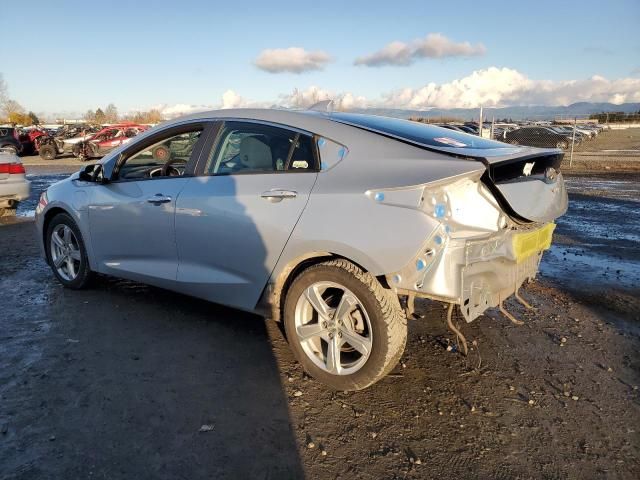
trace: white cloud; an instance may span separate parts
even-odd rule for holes
[[[381,104],[388,107],[415,109],[440,108],[474,108],[479,106],[496,107],[514,105],[566,105],[580,101],[593,102],[606,102],[619,103],[640,101],[640,79],[628,78],[609,80],[598,75],[584,80],[553,81],[545,80],[533,80],[515,69],[491,67],[486,69],[475,71],[465,77],[441,84],[429,83],[417,89],[407,88],[400,89],[384,94]]]
[[[631,77],[612,80],[596,75],[588,79],[557,81],[531,79],[519,71],[508,68],[489,67],[472,73],[462,78],[439,84],[432,82],[418,88],[402,88],[383,94],[376,98],[367,98],[351,92],[334,92],[314,85],[303,89],[294,88],[291,92],[278,95],[273,101],[257,101],[248,99],[233,90],[225,91],[219,102],[208,105],[177,104],[170,106],[165,104],[152,107],[161,111],[166,118],[170,118],[200,111],[224,108],[252,108],[276,107],[304,109],[320,101],[331,99],[335,110],[346,110],[371,107],[411,109],[415,110],[461,108],[516,106],[530,105],[551,106],[567,105],[577,102],[609,102],[617,104],[627,102],[640,102],[640,78]]]
[[[367,100],[361,96],[356,96],[351,93],[336,93],[322,89],[316,86],[311,86],[303,90],[295,88],[291,93],[280,95],[278,105],[290,108],[307,108],[318,102],[326,100],[333,100],[333,108],[336,110],[347,110],[355,108],[362,108],[367,106]]]
[[[409,43],[395,41],[390,43],[377,52],[357,58],[354,63],[355,65],[378,66],[388,65],[407,66],[413,63],[416,59],[425,58],[440,58],[480,56],[486,54],[486,48],[481,44],[472,45],[468,42],[454,42],[443,35],[439,33],[430,33],[424,38],[415,40]]]
[[[241,96],[232,90],[226,90],[222,97],[222,103],[220,107],[221,109],[238,108],[245,107],[248,103],[245,98]]]
[[[257,67],[270,73],[281,73],[286,72],[299,74],[307,71],[322,70],[332,59],[328,54],[322,51],[309,52],[300,47],[292,47],[284,49],[267,49],[262,51],[254,62]]]
[[[199,112],[209,110],[213,107],[207,105],[175,104],[173,105],[159,104],[151,107],[153,109],[160,111],[164,118],[168,119]]]

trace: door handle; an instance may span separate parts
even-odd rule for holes
[[[297,195],[297,191],[275,189],[271,190],[262,193],[260,198],[266,199],[273,203],[279,202],[284,199],[291,198],[295,198]]]
[[[156,205],[158,205],[171,202],[172,198],[170,196],[166,196],[162,194],[159,193],[149,198],[148,197],[147,202]]]

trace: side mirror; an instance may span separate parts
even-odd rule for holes
[[[108,180],[104,178],[102,164],[94,164],[92,165],[88,165],[81,169],[79,173],[79,179],[83,181],[90,182],[99,183],[103,184],[108,182]]]

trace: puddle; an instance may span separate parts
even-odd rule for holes
[[[40,175],[28,174],[27,178],[31,183],[31,194],[28,200],[23,201],[18,204],[18,208],[16,214],[23,217],[33,217],[35,214],[35,209],[40,197],[41,193],[54,183],[55,183],[66,178],[71,174],[64,173],[66,174],[50,174]]]
[[[637,288],[640,283],[640,181],[621,178],[614,179],[590,176],[584,177],[572,177],[567,180],[569,195],[569,209],[565,215],[557,220],[556,238],[552,247],[543,257],[540,268],[542,275],[570,288],[580,289],[617,288]]]
[[[588,244],[607,242],[615,240],[620,241],[617,247],[630,246],[638,248],[637,244],[640,240],[640,207],[638,203],[625,200],[618,200],[596,196],[592,197],[580,196],[576,198],[570,193],[569,209],[566,215],[557,220],[557,232],[572,237],[577,238]]]
[[[611,198],[629,200],[640,203],[640,183],[635,179],[614,179],[594,176],[576,177],[572,177],[564,178],[569,194],[573,194],[596,195]]]
[[[575,290],[585,290],[585,287],[598,288],[636,288],[640,283],[640,261],[629,260],[600,254],[591,251],[590,246],[584,247],[568,247],[560,245],[555,245],[544,254],[540,269],[543,277],[551,278],[568,287]]]

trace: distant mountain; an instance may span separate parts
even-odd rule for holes
[[[640,103],[632,103],[616,104],[603,102],[599,103],[579,102],[566,106],[516,106],[496,108],[483,108],[483,114],[485,120],[509,118],[516,120],[552,120],[559,117],[570,118],[575,116],[579,118],[592,114],[606,112],[615,112],[634,113],[640,111]],[[464,120],[478,119],[479,108],[467,108],[415,110],[376,108],[368,108],[366,109],[354,109],[353,112],[389,116],[402,118],[417,117],[435,118],[440,117],[456,118]]]

